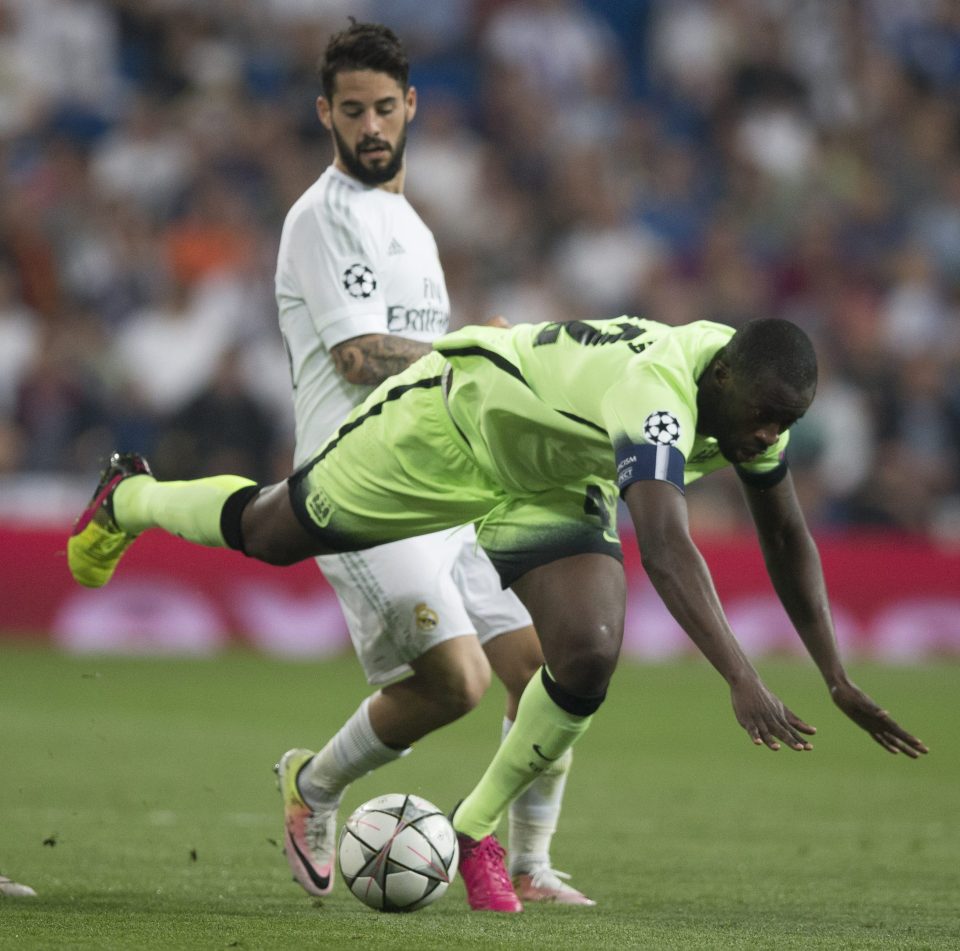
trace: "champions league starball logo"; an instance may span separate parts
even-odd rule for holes
[[[377,287],[377,282],[372,270],[366,264],[356,263],[347,268],[343,275],[342,282],[345,289],[352,297],[360,299],[369,298]]]
[[[657,411],[648,415],[644,423],[644,434],[652,444],[674,446],[680,438],[680,425],[676,417],[666,411]]]

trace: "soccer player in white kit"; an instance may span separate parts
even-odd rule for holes
[[[355,23],[331,39],[320,67],[323,94],[316,103],[321,123],[332,133],[335,161],[290,209],[283,227],[276,276],[280,326],[290,362],[296,423],[295,465],[303,464],[375,385],[430,351],[430,343],[449,329],[449,299],[434,237],[403,195],[406,128],[416,109],[416,91],[408,82],[408,62],[396,35],[380,25]],[[414,741],[474,708],[489,684],[491,667],[507,688],[506,736],[523,689],[543,661],[530,616],[512,591],[505,590],[470,526],[353,553],[323,556],[315,559],[339,598],[357,655],[371,684],[380,685],[318,753],[304,749],[288,750],[277,766],[285,813],[285,853],[296,880],[312,895],[329,895],[334,879],[337,807],[349,782],[407,753]],[[549,853],[571,760],[569,751],[516,802],[510,812],[509,868],[519,900],[594,904],[551,867]],[[466,882],[470,906],[478,910],[517,911],[509,881],[501,891]]]

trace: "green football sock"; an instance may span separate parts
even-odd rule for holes
[[[531,872],[543,865],[550,866],[550,845],[557,828],[566,784],[573,758],[573,751],[570,747],[561,757],[551,764],[509,806],[509,869],[512,874]],[[501,743],[513,726],[512,721],[504,718]]]
[[[474,839],[481,839],[495,831],[503,813],[514,799],[555,761],[561,757],[587,729],[593,717],[574,716],[559,707],[548,695],[538,671],[526,687],[520,701],[516,720],[478,784],[457,809],[453,820],[456,830]]]
[[[128,534],[136,535],[150,528],[159,527],[170,533],[199,544],[215,547],[227,547],[220,528],[221,513],[225,502],[237,490],[255,483],[248,479],[232,475],[222,475],[188,481],[158,482],[150,476],[135,476],[123,480],[114,491],[113,502],[114,515],[119,528]]]

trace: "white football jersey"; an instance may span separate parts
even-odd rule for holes
[[[352,337],[368,334],[394,334],[428,343],[448,331],[449,300],[434,236],[403,195],[364,185],[331,165],[291,208],[282,228],[275,284],[281,330],[291,366],[296,430],[295,466],[307,460],[373,387],[350,384],[337,373],[329,350]]]

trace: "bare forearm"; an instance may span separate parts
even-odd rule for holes
[[[746,677],[757,678],[756,672],[733,635],[725,616],[707,567],[699,551],[688,538],[681,542],[674,542],[653,554],[642,554],[644,568],[654,587],[672,615],[698,648],[729,684],[733,685]]]
[[[829,685],[846,677],[837,647],[827,592],[820,559],[815,543],[804,527],[790,532],[786,532],[774,540],[761,540],[766,566],[773,585],[790,619],[813,660]]]
[[[352,384],[375,385],[405,369],[432,349],[430,344],[390,335],[368,335],[354,338],[338,345],[330,351],[338,373]]]
[[[800,734],[813,732],[813,728],[798,718],[766,687],[742,650],[727,622],[705,562],[690,537],[685,500],[672,484],[658,480],[642,480],[627,487],[624,498],[635,526],[643,564],[657,592],[689,637],[729,684],[735,716],[755,744],[763,744],[772,749],[779,749],[781,740],[794,749],[809,749],[810,745]]]
[[[846,683],[846,677],[837,648],[827,592],[818,551],[802,514],[789,472],[776,486],[765,490],[745,485],[745,495],[755,522],[768,573],[780,600],[805,646],[829,686]]]

